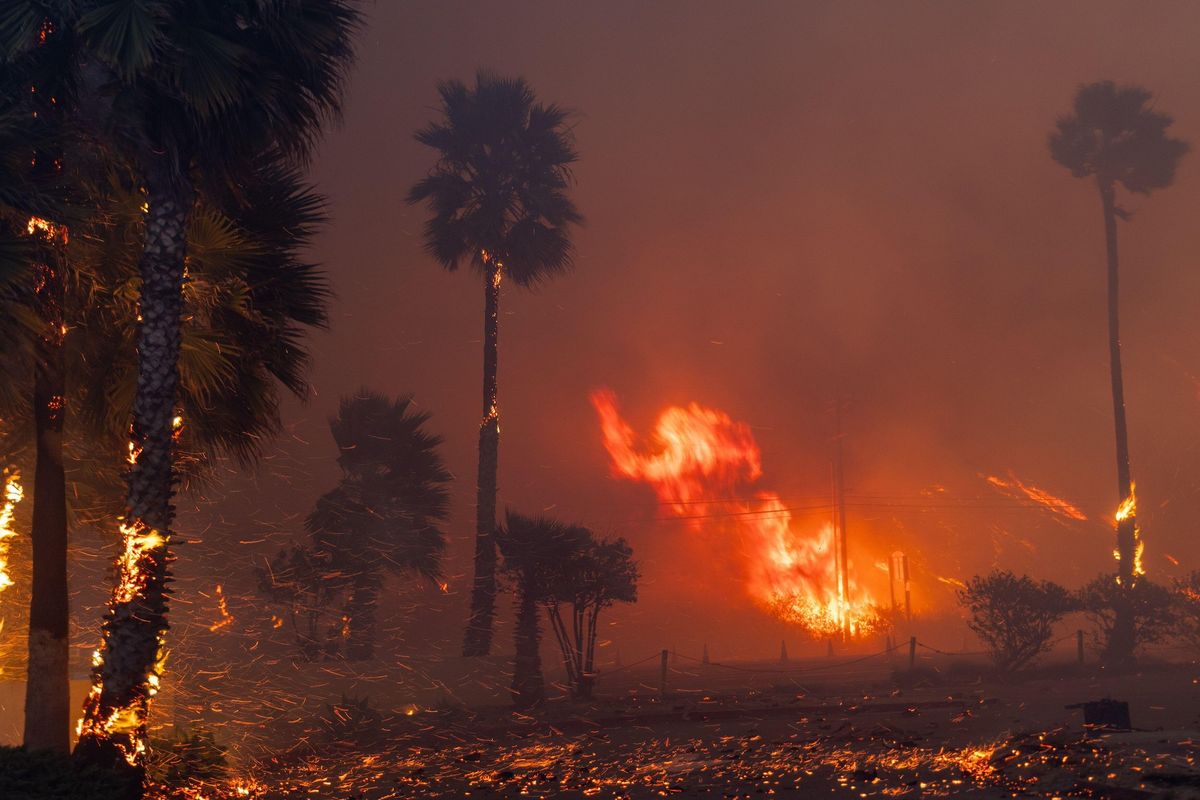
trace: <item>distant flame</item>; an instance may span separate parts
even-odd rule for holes
[[[1002,491],[1011,496],[1023,496],[1053,513],[1075,521],[1087,521],[1088,517],[1078,508],[1064,499],[1033,485],[1024,483],[1010,473],[1009,480],[1005,480],[996,476],[983,476],[985,480],[995,488]]]
[[[742,538],[747,592],[761,607],[820,636],[841,633],[846,622],[852,634],[864,633],[878,626],[881,620],[868,595],[851,580],[848,598],[839,597],[833,526],[828,523],[814,533],[803,535],[793,528],[791,514],[776,493],[760,491],[749,501],[728,499],[737,491],[762,477],[760,450],[747,424],[733,421],[726,413],[693,403],[685,407],[669,407],[660,414],[646,450],[639,450],[635,433],[617,411],[615,395],[608,391],[597,391],[590,396],[600,420],[605,445],[618,476],[648,483],[677,517],[691,521],[694,529],[701,529],[706,519],[735,526]]]

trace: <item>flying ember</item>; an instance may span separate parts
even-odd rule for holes
[[[617,476],[649,484],[677,518],[686,520],[694,530],[718,528],[741,537],[741,567],[747,593],[761,608],[818,636],[831,636],[845,630],[856,636],[881,628],[882,620],[869,594],[850,577],[844,597],[839,593],[834,526],[828,523],[814,531],[802,532],[794,525],[791,512],[775,492],[758,490],[750,499],[729,499],[745,492],[762,477],[761,453],[748,425],[732,420],[725,412],[695,404],[665,408],[643,447],[639,448],[636,434],[620,415],[613,392],[599,389],[590,396],[600,421],[605,445]]]

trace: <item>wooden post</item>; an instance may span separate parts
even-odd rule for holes
[[[915,668],[917,642],[916,636],[911,636],[909,644],[909,666],[910,670]]]
[[[709,650],[708,652],[707,643],[703,644],[702,657],[702,664],[706,665],[710,663]]]
[[[1080,664],[1084,663],[1084,630],[1079,629],[1076,636],[1077,642],[1077,659]]]
[[[787,664],[789,659],[785,640],[781,640],[781,644],[780,653],[779,659],[781,664]]]
[[[661,651],[660,691],[661,700],[665,701],[667,693],[667,679],[669,652],[666,648]]]

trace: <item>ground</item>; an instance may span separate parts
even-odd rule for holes
[[[328,742],[308,732],[272,757],[236,767],[234,779],[191,795],[276,798],[544,798],[973,797],[1027,797],[1200,798],[1200,667],[1161,665],[1118,676],[1093,666],[1060,666],[1017,681],[987,680],[976,665],[925,662],[913,672],[883,664],[672,665],[666,702],[658,699],[658,671],[655,664],[611,676],[607,697],[589,705],[554,704],[528,716],[502,710],[414,709],[383,720],[384,734],[367,746]],[[1084,729],[1081,712],[1065,705],[1110,696],[1130,701],[1134,731],[1116,732]],[[735,691],[749,682],[758,686],[750,691]]]

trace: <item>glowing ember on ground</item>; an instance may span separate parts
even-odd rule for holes
[[[850,578],[847,597],[839,596],[833,525],[827,524],[813,532],[801,533],[794,528],[791,512],[774,492],[757,491],[752,500],[730,500],[762,477],[760,450],[747,424],[732,420],[726,413],[693,403],[685,407],[669,407],[661,413],[644,449],[639,449],[635,432],[620,416],[613,393],[599,390],[591,398],[599,417],[606,447],[618,476],[648,483],[677,517],[688,521],[695,530],[710,526],[733,530],[741,536],[746,591],[763,608],[818,635],[829,636],[842,632],[845,622],[852,636],[878,629],[882,620],[868,593]]]

